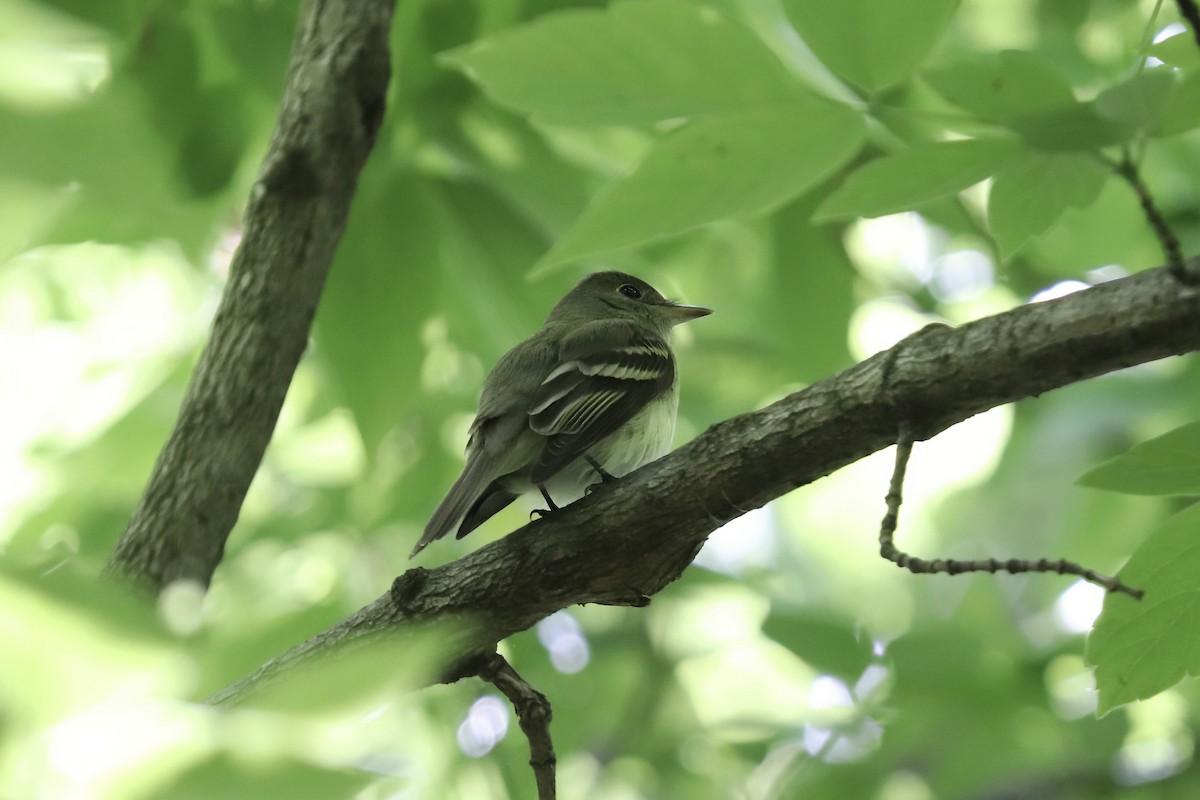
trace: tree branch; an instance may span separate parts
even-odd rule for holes
[[[1162,248],[1167,261],[1166,266],[1177,279],[1183,283],[1193,285],[1200,283],[1200,274],[1188,269],[1183,257],[1180,242],[1155,202],[1148,188],[1141,178],[1139,168],[1127,153],[1122,162],[1115,164],[1114,168],[1117,174],[1125,179],[1137,196],[1144,214]]]
[[[458,560],[434,569],[412,568],[395,581],[392,590],[332,628],[275,659],[210,699],[216,703],[234,702],[297,665],[331,653],[347,642],[365,644],[373,637],[443,621],[467,622],[466,628],[455,626],[443,681],[461,676],[470,659],[491,651],[497,642],[572,604],[624,602],[655,593],[682,574],[710,533],[731,519],[894,443],[903,424],[923,440],[982,411],[1128,366],[1200,349],[1200,289],[1180,284],[1166,269],[1156,269],[1046,302],[1030,304],[956,328],[932,326],[864,362],[757,411],[719,423],[682,448],[575,503],[566,511],[534,522]]]
[[[388,36],[394,0],[308,0],[301,11],[275,131],[245,214],[244,236],[234,258],[209,341],[188,386],[177,423],[158,459],[141,500],[106,568],[156,592],[174,580],[189,579],[207,585],[219,561],[247,490],[269,442],[296,365],[304,351],[324,280],[345,224],[356,182],[382,120],[390,71]]]
[[[504,657],[493,651],[474,660],[467,666],[463,677],[474,674],[491,683],[510,700],[518,717],[519,723],[529,742],[531,755],[530,764],[534,772],[539,800],[555,800],[556,794],[555,770],[556,758],[549,729],[553,713],[548,699],[525,680],[509,663]]]
[[[1033,572],[1077,575],[1087,581],[1103,587],[1108,592],[1122,592],[1138,600],[1143,599],[1144,591],[1127,585],[1116,578],[1104,575],[1065,559],[1054,560],[1043,558],[1035,560],[1012,558],[1001,560],[995,558],[971,560],[941,559],[925,560],[898,549],[893,542],[898,523],[905,474],[914,443],[913,437],[905,425],[901,427],[896,445],[895,466],[886,497],[886,512],[881,525],[879,538],[880,556],[915,574],[946,574],[951,576],[971,572],[988,572],[993,574],[999,571],[1015,574]]]

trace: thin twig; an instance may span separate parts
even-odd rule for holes
[[[887,511],[881,525],[879,540],[881,556],[916,574],[934,574],[941,573],[953,575],[969,572],[995,572],[1002,571],[1014,574],[1028,572],[1072,574],[1104,588],[1109,592],[1122,592],[1140,600],[1144,594],[1143,590],[1130,587],[1116,578],[1104,575],[1067,560],[984,559],[963,561],[948,559],[922,560],[898,549],[894,546],[894,535],[897,528],[904,479],[914,440],[913,433],[908,426],[902,424],[896,447],[896,461],[886,500]]]
[[[503,656],[493,652],[481,658],[475,667],[479,677],[491,683],[510,700],[517,714],[520,726],[529,741],[531,757],[529,762],[534,772],[539,800],[552,800],[556,797],[555,778],[556,757],[549,730],[552,714],[549,700],[519,675]]]
[[[1127,155],[1122,161],[1113,165],[1114,170],[1127,182],[1137,195],[1144,214],[1153,229],[1167,260],[1166,266],[1174,278],[1185,285],[1194,286],[1200,283],[1200,274],[1188,268],[1184,260],[1179,240],[1156,205],[1148,189],[1142,180],[1136,163]]]
[[[1200,47],[1200,11],[1195,0],[1177,0],[1177,4],[1179,8],[1181,16],[1188,21],[1197,42],[1197,46]]]

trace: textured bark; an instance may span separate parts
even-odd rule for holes
[[[208,342],[186,392],[178,421],[154,468],[146,490],[107,567],[156,593],[174,580],[189,579],[208,585],[270,438],[297,363],[304,351],[324,280],[345,224],[357,180],[383,117],[390,64],[388,37],[394,0],[308,0],[301,11],[276,128],[245,215],[244,236],[236,254]]]
[[[715,425],[681,449],[552,516],[537,521],[454,562],[434,569],[414,568],[397,579],[391,591],[336,626],[261,667],[256,673],[220,692],[212,702],[233,702],[292,668],[352,643],[364,645],[382,634],[394,634],[444,622],[449,641],[443,681],[457,678],[469,658],[491,651],[499,641],[568,605],[599,602],[637,604],[681,575],[710,533],[731,519],[896,442],[899,426],[908,423],[922,440],[987,409],[1128,366],[1200,349],[1200,289],[1177,282],[1166,269],[1158,269],[954,328],[934,325],[848,370],[758,410]]]

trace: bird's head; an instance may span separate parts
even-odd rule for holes
[[[652,286],[640,278],[619,271],[605,271],[590,274],[581,280],[553,309],[547,321],[567,321],[578,315],[588,318],[609,318],[626,319],[648,325],[665,334],[674,326],[712,313],[711,309],[699,306],[682,304],[667,299]]]

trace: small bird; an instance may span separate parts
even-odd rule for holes
[[[666,453],[673,436],[678,402],[678,379],[670,341],[673,326],[712,313],[711,309],[671,302],[643,280],[621,272],[608,271],[589,274],[555,305],[541,329],[506,353],[486,377],[476,417],[470,428],[464,469],[430,519],[410,558],[458,525],[457,538],[463,537],[524,493],[538,490],[551,510],[581,497],[590,485],[625,475]]]

